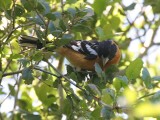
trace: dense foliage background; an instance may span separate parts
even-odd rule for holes
[[[159,27],[160,23],[160,10],[159,8],[160,0],[131,0],[127,1],[115,0],[65,0],[67,1],[59,0],[0,0],[0,85],[0,120],[51,120],[67,119],[70,120],[74,119],[81,120],[94,120],[113,119],[117,120],[130,119],[152,119],[150,118],[160,119],[160,75],[160,65],[159,67],[160,58],[158,48],[160,44],[160,31]],[[100,41],[108,39],[114,39],[118,44],[122,53],[121,61],[118,65],[112,66],[104,72],[96,65],[96,72],[77,72],[69,66],[67,61],[52,51],[56,46],[60,46],[68,43],[69,41],[78,39],[89,40],[95,39]],[[18,38],[21,35],[28,35],[38,37],[41,42],[47,48],[40,50],[19,47]],[[52,41],[52,44],[47,44],[47,41]],[[10,111],[5,113],[6,109]]]

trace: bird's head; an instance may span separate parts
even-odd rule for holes
[[[114,41],[110,40],[107,40],[99,43],[98,51],[98,55],[102,60],[103,66],[104,71],[109,65],[118,63],[121,55],[120,52],[120,51],[117,45]]]

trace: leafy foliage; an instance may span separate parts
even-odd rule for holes
[[[160,83],[159,65],[160,59],[156,52],[151,51],[155,48],[158,49],[160,43],[157,39],[159,34],[160,16],[160,11],[159,6],[160,0],[151,1],[145,0],[141,3],[137,2],[126,3],[126,1],[114,0],[96,0],[92,1],[82,0],[25,0],[0,0],[0,85],[0,106],[1,107],[0,119],[5,120],[17,120],[21,119],[26,120],[49,120],[66,118],[67,119],[88,120],[131,119],[144,119],[150,117],[160,119],[160,93],[159,89]],[[85,71],[77,71],[69,65],[63,65],[68,63],[60,56],[53,52],[55,48],[66,44],[73,40],[80,40],[97,40],[114,39],[118,44],[122,53],[122,57],[120,63],[114,66],[110,66],[106,71],[102,71],[99,65],[95,63],[95,72]],[[19,35],[28,35],[37,37],[41,43],[46,47],[38,50],[33,47],[27,48],[21,47],[18,42]],[[14,104],[9,113],[3,111],[6,105],[11,97]]]

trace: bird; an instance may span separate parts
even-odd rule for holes
[[[71,40],[68,44],[58,47],[54,50],[52,50],[56,52],[67,59],[73,66],[79,70],[82,70],[95,71],[95,64],[98,63],[102,70],[105,71],[109,66],[113,64],[117,64],[120,60],[121,56],[121,52],[117,44],[114,40],[110,40],[110,39],[108,40],[100,41],[94,40],[90,41],[84,40]],[[37,49],[41,49],[45,47],[44,46],[40,41],[38,38],[24,35],[21,35],[19,38],[19,42],[21,46],[29,46],[36,47]]]

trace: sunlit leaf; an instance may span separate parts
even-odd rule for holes
[[[129,88],[125,88],[124,93],[125,96],[127,100],[128,104],[134,104],[137,99],[137,92],[136,91]]]
[[[115,29],[119,28],[120,22],[121,24],[120,18],[117,16],[113,16],[110,20],[111,22],[110,23],[112,27],[112,29]]]
[[[72,114],[73,110],[72,105],[69,99],[65,99],[63,102],[62,108],[63,106],[62,112],[68,116],[70,116]]]
[[[40,84],[39,86],[34,86],[34,89],[37,96],[41,102],[45,105],[49,106],[50,105],[57,100],[57,96],[56,98],[54,90],[55,90],[55,89],[44,84]]]
[[[104,103],[109,104],[113,102],[115,98],[115,91],[112,89],[106,88],[108,89],[103,89],[102,92],[102,97],[101,98]]]
[[[143,66],[143,61],[139,58],[136,59],[130,63],[130,64],[126,70],[126,76],[130,79],[135,79],[140,76],[140,73]]]
[[[0,0],[0,9],[1,11],[5,10],[9,8],[12,2],[12,0]]]
[[[10,59],[18,59],[24,57],[20,54],[11,54]]]
[[[107,3],[106,0],[95,0],[93,4],[93,7],[95,11],[98,15],[101,15],[104,10],[105,10],[107,5],[105,4]]]
[[[134,114],[138,117],[144,117],[149,116],[147,117],[152,116],[159,116],[160,114],[160,104],[156,103],[158,104],[149,103],[151,102],[142,102],[144,103],[140,103],[139,106],[138,104],[134,110]],[[142,111],[144,112],[141,112]]]

